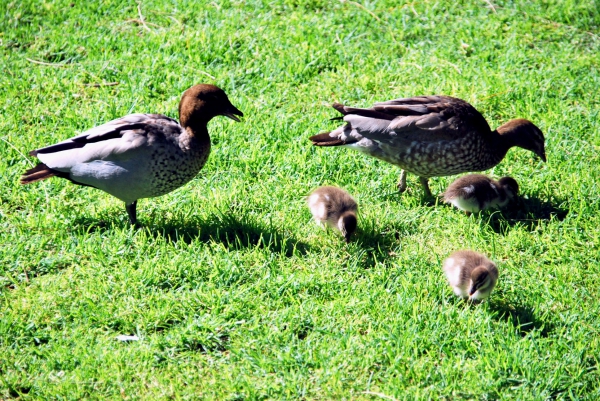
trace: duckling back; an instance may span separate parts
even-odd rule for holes
[[[468,213],[474,213],[491,208],[500,208],[506,206],[507,203],[517,195],[518,191],[518,185],[514,179],[510,177],[503,177],[500,181],[496,181],[484,175],[478,174],[470,174],[461,177],[454,181],[447,189],[443,195],[443,200]]]
[[[482,254],[468,250],[463,250],[452,253],[443,263],[443,269],[450,285],[457,296],[475,301],[482,300],[488,297],[496,284],[498,276],[498,270],[495,264]]]
[[[356,202],[349,193],[342,189],[330,186],[324,186],[316,189],[308,196],[307,201],[310,210],[315,220],[320,224],[324,223],[341,232],[347,241],[355,230],[357,225],[356,213],[358,208]]]

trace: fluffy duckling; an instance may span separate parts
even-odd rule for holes
[[[41,161],[37,166],[26,171],[20,179],[21,184],[28,184],[55,176],[67,179],[75,184],[93,187],[104,191],[125,202],[130,222],[136,224],[136,207],[138,199],[156,197],[166,194],[184,185],[197,175],[209,156],[211,144],[207,124],[214,116],[223,115],[236,121],[244,114],[232,105],[224,91],[216,86],[207,84],[198,84],[184,92],[179,105],[180,122],[160,114],[131,114],[96,127],[65,141],[29,152]]]
[[[495,264],[483,255],[474,251],[466,250],[462,250],[453,253],[444,261],[443,268],[449,283],[456,295],[474,301],[479,301],[488,297],[495,286],[498,278],[498,270]]]
[[[339,230],[348,243],[357,226],[357,204],[350,194],[344,190],[336,187],[328,186],[324,186],[316,189],[307,198],[308,205],[315,220],[320,224],[325,223],[335,229]]]
[[[443,195],[444,201],[453,205],[459,209],[465,211],[467,215],[491,208],[501,208],[505,206],[518,195],[519,188],[517,181],[510,177],[504,177],[497,181],[491,179],[485,175],[477,174],[470,174],[461,177],[454,181],[447,189]]]
[[[503,159],[510,148],[516,146],[532,151],[546,162],[543,132],[531,122],[524,119],[512,120],[492,131],[484,117],[471,105],[463,100],[447,96],[420,96],[412,98],[399,99],[378,103],[367,109],[350,107],[335,103],[333,107],[342,114],[346,124],[330,132],[315,135],[309,138],[315,146],[343,146],[354,149],[398,166],[402,169],[398,186],[400,193],[406,189],[406,172],[419,175],[426,196],[432,196],[427,182],[430,177],[447,176],[472,171],[483,171],[495,166]]]

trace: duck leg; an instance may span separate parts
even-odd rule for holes
[[[132,225],[136,225],[137,221],[136,216],[136,212],[137,200],[131,203],[126,203],[126,210],[128,214],[130,222]]]
[[[406,189],[407,187],[406,182],[406,178],[407,174],[406,170],[401,170],[401,172],[397,186],[398,191],[401,193],[403,193]]]
[[[419,177],[419,179],[423,188],[426,197],[432,197],[432,194],[429,187],[428,182],[428,178],[423,177]]]

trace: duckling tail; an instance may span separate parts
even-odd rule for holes
[[[20,177],[20,184],[24,185],[28,184],[42,180],[55,176],[63,176],[65,173],[60,172],[49,167],[43,163],[39,163],[36,167],[28,170]]]
[[[336,137],[332,137],[329,132],[326,132],[309,137],[309,140],[311,140],[315,146],[338,146],[346,144],[345,142],[340,139]]]

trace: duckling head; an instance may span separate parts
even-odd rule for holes
[[[525,119],[514,119],[497,128],[497,132],[504,138],[506,139],[509,146],[517,146],[529,150],[540,157],[546,163],[546,158],[544,141],[545,141],[542,131],[530,121]]]
[[[356,215],[354,211],[346,211],[339,216],[338,223],[338,227],[343,236],[344,236],[347,243],[350,242],[350,238],[352,234],[356,231],[357,225],[357,220]]]
[[[179,106],[180,124],[184,127],[207,123],[215,116],[222,115],[238,122],[241,120],[236,116],[243,116],[243,113],[232,104],[223,90],[214,85],[208,84],[199,84],[190,88],[183,93]]]
[[[494,285],[493,280],[488,270],[483,266],[477,266],[471,273],[471,281],[469,291],[469,300],[479,300],[487,298],[492,290]]]
[[[499,184],[506,190],[507,194],[507,196],[511,199],[517,196],[519,192],[519,187],[517,181],[511,177],[503,177],[499,180]]]

